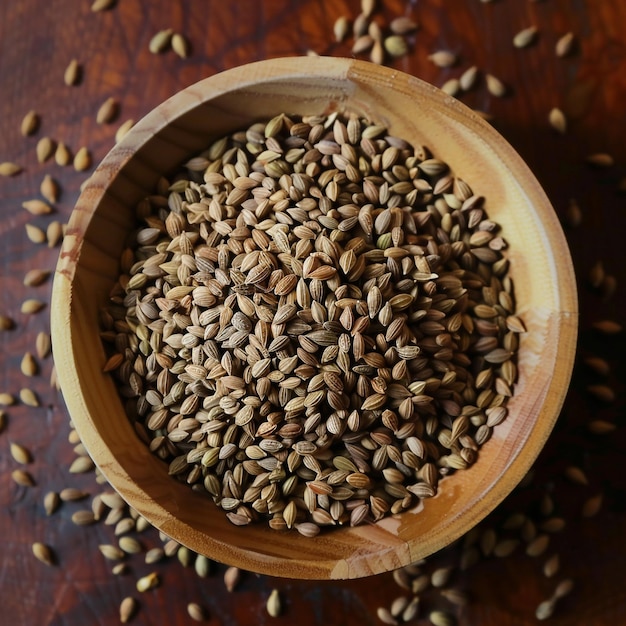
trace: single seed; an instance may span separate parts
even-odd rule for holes
[[[82,69],[77,59],[72,59],[65,70],[64,75],[64,81],[67,86],[74,86],[78,84],[81,79]]]
[[[76,511],[72,514],[71,519],[74,524],[79,526],[90,525],[97,521],[95,516],[93,512],[85,509]]]
[[[94,0],[91,6],[91,10],[94,12],[98,12],[102,11],[107,10],[115,6],[117,0]]]
[[[128,119],[120,125],[116,132],[115,137],[115,142],[118,143],[122,140],[134,125],[134,120]]]
[[[514,36],[513,41],[513,45],[517,48],[524,48],[529,46],[536,40],[537,36],[537,27],[531,26],[520,31]]]
[[[616,398],[616,394],[609,386],[600,384],[596,384],[592,385],[588,385],[586,388],[589,393],[599,400],[605,403],[609,404],[614,402]]]
[[[76,171],[83,171],[87,169],[91,166],[91,155],[86,147],[81,147],[76,154],[73,161],[73,164]]]
[[[11,477],[15,483],[21,486],[27,487],[31,487],[35,485],[35,480],[29,472],[20,469],[12,470]]]
[[[36,146],[36,153],[37,159],[39,163],[43,163],[47,161],[53,154],[55,149],[55,143],[48,137],[42,137],[38,142]]]
[[[614,423],[603,420],[592,420],[588,425],[588,430],[593,434],[599,435],[603,435],[611,433],[615,431],[617,427]]]
[[[417,23],[410,18],[405,16],[400,16],[395,18],[390,22],[389,27],[392,33],[399,35],[406,35],[416,30],[418,26]]]
[[[11,455],[16,462],[22,464],[27,464],[32,461],[32,457],[29,450],[21,445],[13,442],[10,445],[10,451]]]
[[[40,331],[37,335],[35,343],[35,347],[37,355],[39,359],[44,359],[50,355],[51,351],[51,339],[50,334],[44,331]]]
[[[175,33],[172,35],[171,44],[172,50],[181,58],[188,58],[190,49],[189,43],[185,36],[179,33]]]
[[[610,154],[604,153],[594,153],[587,156],[586,161],[591,166],[598,168],[608,168],[614,165],[614,158]]]
[[[564,474],[565,476],[570,482],[581,485],[588,485],[589,483],[588,479],[586,475],[583,470],[578,467],[574,466],[569,466],[565,469]]]
[[[567,131],[567,121],[565,116],[561,109],[554,107],[556,108],[552,108],[549,114],[549,122],[552,127],[560,133],[563,134]]]
[[[111,570],[114,575],[122,575],[128,572],[128,567],[125,562],[121,562],[114,565]]]
[[[156,587],[160,584],[160,578],[156,572],[151,572],[151,573],[138,579],[136,583],[136,587],[139,592],[143,592],[147,591]]]
[[[236,588],[239,583],[241,577],[241,573],[239,568],[232,566],[227,568],[224,574],[224,581],[226,588],[228,592],[232,592]]]
[[[460,89],[460,84],[458,79],[452,78],[447,81],[442,85],[441,90],[448,95],[454,97],[459,93]]]
[[[592,327],[599,332],[606,335],[613,335],[618,334],[622,332],[623,328],[621,324],[615,321],[611,320],[601,320],[592,323]]]
[[[555,46],[555,52],[558,57],[565,57],[569,55],[573,50],[575,46],[575,38],[573,32],[568,32],[560,38],[557,42]]]
[[[52,212],[52,207],[47,203],[38,199],[35,199],[22,202],[22,207],[24,208],[33,215],[37,216],[44,215],[48,214]]]
[[[381,622],[390,626],[398,626],[398,621],[391,613],[388,608],[382,607],[377,607],[377,617]]]
[[[196,603],[189,603],[187,606],[187,611],[189,616],[195,621],[200,622],[208,620],[208,614],[206,610],[200,605]]]
[[[38,114],[34,110],[30,110],[24,117],[21,123],[21,128],[20,126],[21,134],[25,137],[34,134],[38,129],[40,120]]]
[[[50,547],[40,542],[36,542],[32,544],[32,551],[35,557],[40,561],[45,564],[50,566],[54,564],[54,556],[52,551]]]
[[[78,501],[85,498],[90,494],[77,488],[69,487],[62,490],[59,495],[62,501]]]
[[[114,98],[109,96],[100,106],[96,115],[96,122],[99,124],[107,124],[113,121],[117,117],[119,110],[119,102]]]
[[[15,323],[13,319],[5,315],[0,314],[0,331],[6,331],[11,330],[15,327]]]
[[[72,462],[69,468],[69,472],[73,474],[85,473],[94,469],[94,464],[90,457],[86,456],[79,456]]]
[[[560,558],[558,554],[553,554],[544,564],[543,569],[543,573],[545,577],[550,578],[558,573],[560,566]]]
[[[37,299],[26,299],[22,304],[20,309],[23,314],[35,314],[42,310],[45,306],[45,303]]]
[[[555,606],[555,602],[552,598],[541,602],[537,607],[535,614],[536,618],[541,621],[545,620],[551,617],[553,614]]]
[[[491,74],[486,74],[486,81],[488,92],[492,95],[496,97],[503,97],[507,94],[507,89],[504,83],[498,78]]]
[[[7,177],[14,176],[22,171],[22,167],[12,162],[5,162],[0,162],[0,175]]]
[[[65,166],[69,165],[72,161],[72,156],[70,151],[66,145],[62,142],[58,143],[55,153],[55,162],[60,166]]]
[[[46,230],[46,236],[48,247],[51,248],[55,247],[62,240],[63,236],[63,227],[61,223],[57,220],[53,220],[48,226]]]
[[[26,352],[21,361],[20,367],[21,371],[25,376],[32,377],[37,375],[39,370],[36,360],[30,352]]]
[[[403,36],[397,35],[390,35],[384,39],[384,48],[387,53],[393,58],[397,58],[406,55],[408,51],[408,45],[406,41]]]
[[[563,579],[557,586],[552,597],[556,600],[561,599],[566,596],[570,594],[574,587],[574,582],[570,579]]]
[[[161,561],[165,557],[164,552],[162,548],[156,547],[151,549],[146,552],[144,560],[146,564],[153,564]]]
[[[385,55],[385,51],[383,43],[379,40],[375,40],[373,44],[370,56],[370,60],[374,63],[380,65],[384,65]]]
[[[21,402],[28,406],[33,407],[39,407],[40,403],[38,398],[35,392],[28,388],[24,388],[20,390],[19,395]]]
[[[376,0],[361,0],[361,13],[367,18],[371,16],[376,8]]]
[[[475,66],[471,66],[465,70],[462,74],[459,79],[459,83],[460,87],[463,91],[468,91],[472,89],[476,83],[477,78],[478,74],[478,68]]]
[[[603,493],[599,493],[589,498],[583,503],[582,512],[582,516],[586,518],[590,518],[596,516],[600,511],[602,506],[603,500]]]
[[[124,536],[119,539],[118,543],[120,547],[125,553],[130,554],[135,554],[139,553],[143,551],[141,544],[138,540],[133,537]]]
[[[549,535],[543,534],[544,535],[539,535],[532,541],[528,545],[526,549],[526,553],[528,556],[535,557],[542,555],[548,547],[550,539]]]
[[[281,614],[282,608],[281,603],[281,599],[279,593],[277,589],[273,589],[270,594],[266,603],[266,609],[268,614],[272,617],[277,617]]]
[[[8,393],[4,392],[0,393],[0,406],[10,406],[14,404],[15,404],[15,400],[14,396]]]
[[[453,53],[449,51],[443,50],[439,50],[429,55],[428,58],[432,63],[438,67],[443,68],[447,68],[453,66],[457,61],[457,56]]]
[[[59,494],[53,491],[49,491],[44,497],[43,503],[46,514],[48,516],[52,515],[58,508],[60,501]]]
[[[158,32],[153,36],[149,43],[149,48],[150,52],[154,54],[158,54],[166,50],[170,46],[173,30],[171,29],[166,29]]]
[[[125,623],[129,622],[134,616],[138,608],[138,604],[134,597],[128,596],[121,601],[119,610],[120,622]]]
[[[575,199],[570,199],[568,206],[566,210],[566,217],[567,223],[570,227],[574,228],[579,226],[582,221],[582,212],[578,203]]]
[[[440,610],[430,611],[429,618],[430,622],[435,626],[453,626],[457,622],[451,614]]]
[[[49,204],[53,204],[58,201],[59,191],[59,187],[57,182],[48,174],[46,174],[43,179],[40,186],[40,193],[46,200]]]
[[[108,544],[99,545],[99,549],[102,554],[106,559],[114,561],[119,561],[125,557],[125,552],[115,546]]]
[[[347,35],[349,28],[349,19],[345,16],[340,16],[335,22],[333,28],[334,37],[336,42],[342,42]]]

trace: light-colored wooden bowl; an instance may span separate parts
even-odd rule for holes
[[[286,58],[243,66],[206,79],[180,92],[147,115],[104,159],[80,197],[67,230],[54,282],[52,328],[55,361],[65,400],[79,434],[97,465],[123,498],[160,530],[192,549],[217,560],[257,572],[293,578],[335,579],[363,577],[406,565],[449,544],[486,516],[519,482],[538,455],[554,425],[569,384],[576,344],[577,306],[573,268],[564,236],[550,203],[525,163],[499,134],[465,106],[418,79],[390,69],[355,60],[320,58]],[[133,224],[133,208],[139,199],[152,192],[158,178],[207,146],[212,139],[282,112],[294,114],[326,113],[336,109],[356,111],[388,127],[392,134],[429,147],[479,194],[485,196],[488,215],[500,224],[507,242],[519,311],[527,326],[518,355],[519,377],[506,421],[498,426],[471,469],[457,472],[442,482],[437,496],[426,501],[419,511],[406,512],[367,526],[331,529],[314,538],[269,529],[265,524],[235,527],[209,499],[168,476],[167,466],[141,443],[125,415],[112,379],[101,371],[106,358],[99,337],[98,313],[119,273],[118,261],[126,235]]]

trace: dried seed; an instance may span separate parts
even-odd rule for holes
[[[46,237],[49,248],[53,248],[62,240],[63,234],[63,227],[61,223],[57,220],[53,220],[48,226],[46,232]]]
[[[379,40],[375,40],[373,44],[372,49],[370,55],[370,60],[374,63],[379,65],[383,65],[385,60],[385,49],[383,43]]]
[[[241,577],[241,573],[238,567],[230,567],[227,568],[224,574],[224,581],[227,591],[231,592],[235,589],[239,582]]]
[[[536,618],[541,621],[550,618],[553,614],[555,606],[555,602],[553,599],[549,599],[540,603],[537,607],[535,614]]]
[[[31,487],[35,485],[35,480],[29,472],[20,469],[12,470],[11,477],[15,483],[21,486],[27,487]]]
[[[56,148],[55,155],[55,162],[60,166],[65,166],[69,165],[72,161],[72,156],[70,151],[66,145],[62,142],[59,142]]]
[[[15,323],[13,319],[5,315],[0,314],[0,331],[6,331],[11,330],[15,327]]]
[[[361,14],[367,18],[372,15],[376,8],[376,0],[361,0]]]
[[[115,142],[118,143],[122,140],[134,125],[134,120],[128,119],[120,125],[116,132],[115,137]]]
[[[462,74],[459,79],[459,84],[460,88],[464,91],[468,91],[472,89],[476,83],[476,81],[478,74],[478,68],[475,66],[471,66],[465,70]]]
[[[114,575],[122,575],[128,572],[128,567],[125,562],[121,562],[114,565],[111,570]]]
[[[32,457],[30,451],[26,448],[16,443],[12,442],[10,445],[10,451],[11,455],[16,462],[22,464],[27,464],[32,461]]]
[[[165,556],[163,548],[156,547],[151,549],[146,552],[144,560],[146,564],[153,564],[161,561]]]
[[[171,44],[172,50],[181,58],[186,58],[189,56],[190,48],[189,43],[185,36],[179,33],[175,33],[172,35]]]
[[[54,204],[58,199],[59,193],[59,189],[58,184],[50,175],[46,174],[44,177],[40,186],[40,191],[42,195],[46,200],[50,204]]]
[[[601,320],[592,323],[592,327],[599,332],[606,335],[611,335],[618,334],[622,332],[623,328],[621,324],[612,320]]]
[[[72,462],[69,468],[69,472],[73,474],[81,473],[85,473],[90,471],[94,469],[94,464],[90,457],[86,456],[79,456]]]
[[[4,392],[0,393],[0,406],[10,406],[14,404],[15,404],[15,400],[14,396],[8,393]]]
[[[21,128],[20,126],[21,134],[25,137],[34,134],[38,129],[40,120],[38,114],[34,110],[30,110],[24,117],[21,123]]]
[[[115,546],[108,544],[99,544],[99,549],[102,554],[106,559],[114,561],[119,561],[125,557],[125,552],[119,548]]]
[[[154,54],[158,54],[166,50],[170,46],[173,30],[171,29],[165,29],[156,33],[152,38],[149,43],[149,48],[150,52]]]
[[[453,66],[457,61],[457,56],[453,53],[449,51],[443,50],[439,50],[429,55],[428,58],[432,63],[438,67],[443,68],[447,68]]]
[[[55,145],[53,141],[48,137],[42,137],[38,142],[36,146],[36,151],[37,159],[39,163],[43,163],[47,161],[52,155],[55,149]]]
[[[552,108],[549,114],[549,122],[552,127],[560,133],[563,134],[567,131],[567,121],[565,116],[561,109],[554,107],[556,108]]]
[[[21,361],[20,367],[21,371],[25,376],[32,377],[37,375],[39,370],[38,366],[36,361],[31,353],[27,352],[24,355]]]
[[[431,585],[436,588],[445,587],[448,583],[453,572],[454,567],[443,567],[435,569],[431,575]]]
[[[115,6],[117,0],[94,0],[91,6],[91,10],[94,12],[98,12],[102,11],[107,10]]]
[[[138,540],[132,537],[126,536],[122,536],[118,542],[119,546],[125,553],[130,554],[136,554],[142,552],[143,548]]]
[[[119,110],[119,102],[114,98],[109,96],[100,106],[96,115],[96,122],[99,124],[107,124],[113,121],[117,117]]]
[[[277,617],[281,614],[282,608],[281,603],[281,599],[279,593],[277,589],[273,589],[270,594],[266,603],[266,609],[268,614],[272,617]]]
[[[430,611],[429,618],[430,622],[435,626],[454,626],[455,623],[456,625],[456,621],[451,614],[440,610]]]
[[[569,55],[573,50],[575,46],[575,38],[573,32],[568,32],[560,38],[557,42],[555,46],[555,52],[558,57],[565,57]]]
[[[390,22],[389,27],[392,33],[399,35],[406,35],[416,30],[417,28],[417,23],[410,18],[405,16],[400,16],[395,18]]]
[[[574,466],[569,466],[565,469],[564,474],[565,476],[570,482],[581,485],[588,485],[589,483],[588,479],[586,475],[583,470],[578,467]]]
[[[80,526],[87,525],[91,525],[97,521],[95,516],[93,512],[85,509],[76,511],[72,514],[71,519],[74,524]]]
[[[24,388],[20,390],[19,395],[21,402],[28,406],[35,407],[39,407],[40,403],[38,398],[35,392],[28,388]]]
[[[151,572],[151,573],[138,579],[136,583],[136,588],[139,592],[143,592],[147,591],[156,587],[160,584],[160,578],[156,572]]]
[[[48,214],[52,212],[52,207],[44,201],[38,199],[35,199],[22,202],[22,207],[29,211],[33,215],[37,216],[44,215]]]
[[[592,420],[588,425],[588,430],[593,434],[602,435],[611,433],[615,431],[617,427],[614,423],[603,420]]]
[[[608,168],[613,166],[614,162],[614,158],[610,155],[606,153],[594,153],[587,156],[586,161],[591,166],[598,168]]]
[[[390,35],[384,39],[383,45],[386,52],[393,58],[397,58],[406,55],[408,51],[408,45],[406,41],[403,36],[397,35]]]
[[[12,162],[8,162],[0,162],[0,175],[3,176],[8,177],[16,175],[22,171],[22,167]]]
[[[347,16],[340,16],[335,22],[333,28],[334,37],[336,42],[342,42],[347,35],[349,28],[349,22]]]
[[[206,610],[200,605],[196,603],[189,603],[187,606],[187,611],[190,617],[195,621],[201,622],[208,620],[208,614]]]
[[[390,626],[397,626],[398,622],[388,609],[384,607],[377,607],[377,617],[381,622]]]
[[[447,81],[442,85],[441,90],[448,95],[454,97],[459,93],[460,89],[460,84],[458,79],[452,78]]]
[[[504,83],[498,78],[491,74],[487,74],[485,76],[488,92],[492,95],[496,97],[503,97],[507,94],[507,89]]]
[[[40,561],[45,564],[50,566],[54,564],[54,556],[51,548],[45,544],[40,542],[36,542],[32,544],[32,551],[35,557]]]
[[[569,202],[566,212],[567,223],[570,227],[574,228],[580,225],[582,218],[582,212],[576,200],[572,199]]]
[[[598,514],[602,506],[603,500],[603,493],[599,493],[590,497],[583,503],[582,512],[582,516],[586,518],[591,518]]]
[[[544,563],[543,570],[544,575],[548,578],[553,577],[559,571],[560,565],[560,559],[558,554],[554,554]]]
[[[60,501],[59,494],[53,491],[49,491],[45,496],[43,502],[45,511],[47,516],[52,515],[58,508]]]
[[[37,335],[35,345],[38,358],[43,359],[50,355],[51,351],[51,339],[50,334],[44,331],[40,331]]]
[[[88,169],[91,165],[91,155],[86,147],[81,147],[76,154],[73,161],[73,166],[76,171],[84,171]]]
[[[78,501],[86,498],[89,494],[86,492],[76,488],[69,487],[62,490],[59,495],[62,501]]]
[[[529,46],[536,40],[537,36],[537,27],[531,26],[520,31],[514,36],[513,41],[513,45],[517,48],[524,48]]]
[[[64,83],[68,86],[75,86],[80,82],[82,74],[82,69],[77,59],[72,59],[65,70],[64,75]]]
[[[120,622],[125,623],[129,622],[134,616],[136,613],[138,608],[138,604],[136,600],[132,596],[127,596],[121,601],[119,609]]]
[[[573,580],[569,579],[565,579],[559,583],[556,588],[552,597],[556,600],[561,599],[566,596],[570,594],[574,587]]]
[[[542,555],[548,547],[550,539],[548,535],[544,534],[538,536],[532,541],[528,545],[526,549],[526,553],[528,556],[535,557]]]
[[[609,404],[614,402],[616,398],[615,392],[609,387],[606,385],[599,384],[595,385],[588,385],[586,388],[589,393],[599,400],[605,403]]]

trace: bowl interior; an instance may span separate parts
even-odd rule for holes
[[[59,378],[72,419],[92,457],[116,490],[156,527],[193,550],[252,571],[295,578],[353,578],[382,572],[406,565],[447,545],[487,515],[518,483],[539,453],[557,418],[571,375],[576,337],[577,313],[574,275],[566,243],[553,210],[533,175],[503,138],[462,104],[419,80],[396,71],[349,59],[300,58],[274,60],[237,68],[202,81],[171,98],[143,119],[103,161],[78,201],[62,249],[53,292],[53,342]],[[98,313],[119,273],[119,257],[132,223],[135,202],[152,192],[159,176],[173,171],[185,159],[207,147],[212,139],[282,112],[297,114],[327,113],[335,109],[355,111],[387,126],[392,134],[429,147],[479,194],[485,196],[487,214],[501,225],[507,242],[519,314],[527,326],[518,355],[519,379],[505,420],[481,449],[478,463],[443,480],[437,496],[426,501],[424,507],[362,527],[333,529],[314,538],[274,531],[261,524],[242,528],[233,526],[208,498],[167,476],[167,465],[151,454],[138,438],[123,411],[112,379],[101,371],[106,357],[98,335]]]

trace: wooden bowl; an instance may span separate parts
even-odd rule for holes
[[[277,576],[312,579],[357,578],[403,567],[446,546],[480,521],[519,483],[541,450],[557,419],[570,379],[576,344],[577,304],[573,268],[564,236],[550,203],[525,163],[499,134],[465,106],[430,85],[398,71],[355,60],[322,58],[286,58],[251,64],[218,74],[183,90],[148,114],[103,160],[76,204],[65,238],[54,283],[52,327],[55,361],[65,400],[77,430],[98,467],[124,499],[161,531],[197,552],[244,569]],[[518,352],[519,378],[506,420],[496,428],[472,467],[444,479],[437,494],[417,510],[386,518],[372,525],[332,529],[312,538],[270,529],[264,524],[234,527],[209,498],[168,477],[167,466],[139,440],[124,412],[112,379],[101,371],[106,358],[99,336],[98,314],[119,274],[119,259],[125,237],[133,225],[133,206],[154,189],[157,179],[209,145],[211,139],[283,112],[295,114],[327,113],[336,109],[350,109],[388,126],[391,133],[430,148],[487,200],[487,213],[501,225],[507,242],[519,313],[527,327]]]

